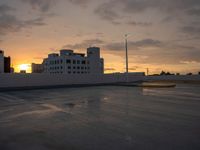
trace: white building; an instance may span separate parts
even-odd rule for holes
[[[4,73],[4,53],[1,49],[0,52],[0,73]]]
[[[104,62],[103,58],[100,58],[100,48],[96,47],[91,47],[87,49],[87,56],[85,56],[85,54],[78,53],[74,53],[73,50],[67,50],[65,49],[60,51],[60,55],[56,53],[49,54],[48,57],[49,58],[44,59],[43,63],[44,69],[44,73],[57,74],[103,74],[104,72]]]

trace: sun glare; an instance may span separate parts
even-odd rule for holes
[[[19,69],[24,71],[28,71],[30,69],[30,65],[28,64],[21,64],[20,66],[19,64]]]

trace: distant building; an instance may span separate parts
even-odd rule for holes
[[[26,74],[26,70],[20,70],[21,75],[22,74]]]
[[[4,53],[3,50],[0,50],[0,73],[10,73],[11,71],[11,58],[9,57],[4,57]]]
[[[38,64],[32,63],[32,73],[43,73],[44,72],[44,68],[43,64]]]
[[[129,72],[130,76],[131,75],[144,76],[145,76],[145,73],[143,72]]]
[[[9,57],[4,57],[4,73],[11,73],[11,58]]]
[[[103,74],[104,72],[104,62],[103,58],[100,58],[100,48],[96,47],[91,47],[87,49],[87,56],[84,55],[86,54],[78,53],[74,53],[73,50],[68,50],[66,49],[60,50],[60,55],[56,53],[49,54],[47,58],[43,60],[44,72],[44,73],[57,74]]]
[[[4,53],[1,49],[0,52],[0,73],[4,73]]]

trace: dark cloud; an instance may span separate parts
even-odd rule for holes
[[[130,21],[126,23],[129,25],[134,26],[147,27],[152,25],[152,23],[146,22],[138,22],[134,21]]]
[[[158,47],[162,46],[162,42],[158,40],[148,39],[143,39],[145,40],[135,41],[137,42],[133,41],[129,41],[128,44],[129,48],[132,49],[136,50],[146,47]],[[104,48],[109,50],[116,51],[123,50],[125,46],[124,47],[125,43],[121,42],[115,42],[117,43],[113,43],[104,45]]]
[[[150,6],[150,3],[152,3],[152,0],[145,1],[143,0],[137,1],[139,0],[122,0],[124,1],[118,0],[112,0],[105,2],[99,6],[95,9],[94,13],[98,15],[101,19],[106,20],[116,25],[120,24],[124,24],[124,22],[127,22],[127,24],[136,26],[147,26],[151,24],[147,23],[133,21],[124,21],[124,18],[126,18],[127,14],[131,14],[137,12],[141,12],[146,9],[147,6]]]
[[[163,12],[168,13],[180,11],[183,11],[200,6],[200,1],[196,0],[166,0],[168,1],[164,0],[124,0],[126,1],[114,0],[121,4],[122,6],[124,2],[123,10],[127,12],[136,12],[134,13],[145,11],[149,9],[156,9]]]
[[[198,0],[110,0],[101,4],[95,11],[95,13],[103,19],[112,22],[118,20],[118,21],[125,16],[139,13],[143,13],[148,10],[155,10],[162,13],[165,19],[167,15],[168,17],[169,18],[176,17],[179,15],[183,16],[184,20],[188,18],[183,15],[199,15],[200,11],[199,9],[200,7],[200,1]]]
[[[92,0],[67,0],[70,2],[77,5],[85,6]]]
[[[144,40],[136,41],[130,41],[128,42],[128,46],[129,52],[130,62],[132,61],[134,63],[142,63],[146,64],[147,63],[152,64],[167,63],[165,64],[179,63],[179,62],[176,55],[174,55],[174,51],[177,51],[177,53],[181,53],[180,48],[181,50],[180,46],[179,48],[175,46],[170,46],[167,44],[161,41],[152,39],[142,39]],[[121,56],[124,56],[125,50],[125,43],[123,42],[115,42],[117,43],[105,44],[103,47],[103,49],[105,49],[107,53],[110,53]],[[137,68],[133,68],[134,71]],[[186,54],[186,52],[182,52],[185,54]]]
[[[15,16],[6,14],[5,15],[1,15],[0,18],[0,34],[3,35],[7,34],[9,32],[15,32],[19,30],[21,28],[22,24]]]
[[[188,14],[191,15],[200,16],[200,8],[195,8],[188,10]]]
[[[200,54],[200,50],[194,47],[183,46],[175,45],[166,45],[162,47],[152,52],[152,50],[149,54],[147,50],[146,55],[148,55],[148,57],[145,61],[149,62],[150,63],[165,64],[180,64],[181,61],[199,61]]]
[[[53,5],[55,4],[56,0],[25,0],[21,0],[22,2],[29,3],[33,9],[38,10],[40,10],[42,12],[48,12]],[[60,0],[57,0],[58,1]]]
[[[193,36],[194,35],[200,35],[200,27],[198,26],[185,26],[181,28],[181,30],[182,32]]]
[[[5,14],[4,15],[0,15],[0,33],[1,35],[5,35],[9,33],[16,32],[20,31],[22,28],[27,28],[35,26],[40,26],[45,25],[44,20],[44,18],[40,17],[33,19],[24,21],[19,19],[13,15]]]
[[[24,20],[20,19],[13,13],[17,10],[7,5],[0,5],[0,32],[1,36],[5,35],[9,33],[17,32],[21,31],[21,29],[34,27],[35,26],[41,26],[46,25],[45,20],[47,17],[51,17],[52,16],[51,14],[47,14],[32,18],[33,19]],[[28,2],[28,1],[33,3],[33,6],[35,3],[39,3],[39,1],[31,1],[27,0],[26,2]]]
[[[0,5],[0,15],[6,14],[11,11],[14,11],[15,9],[7,5],[3,4],[4,5]]]
[[[83,42],[75,44],[71,45],[73,44],[69,44],[62,47],[64,48],[76,49],[89,48],[87,47],[92,46],[104,44],[104,41],[103,41],[99,39],[91,39],[89,40],[84,40]]]
[[[176,45],[161,41],[158,40],[148,39],[138,41],[134,42],[135,41],[129,41],[128,44],[130,62],[134,63],[149,64],[157,64],[155,65],[164,64],[181,64],[181,62],[198,62],[200,57],[200,49],[197,48],[192,46]],[[108,53],[110,53],[115,55],[124,56],[125,52],[125,43],[121,42],[115,42],[117,43],[106,44],[102,45],[103,49]]]
[[[95,10],[95,14],[99,15],[102,19],[109,21],[113,23],[117,22],[116,21],[116,19],[117,19],[121,16],[113,9],[113,5],[115,4],[111,3],[105,3],[101,5]]]
[[[46,20],[42,17],[38,17],[38,18],[26,21],[23,22],[23,27],[27,27],[36,26],[41,26],[46,25],[45,21],[43,20]]]

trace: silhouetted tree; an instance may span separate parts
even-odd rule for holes
[[[177,76],[181,75],[179,74],[181,73],[176,73]]]
[[[166,75],[176,75],[169,72],[167,72]]]
[[[200,72],[197,73],[200,75]]]
[[[161,75],[165,75],[167,74],[163,71],[159,74]]]
[[[169,72],[165,72],[163,70],[160,74],[161,76],[164,75],[174,75],[176,74],[172,74]]]
[[[187,75],[194,75],[192,73],[188,73]]]

